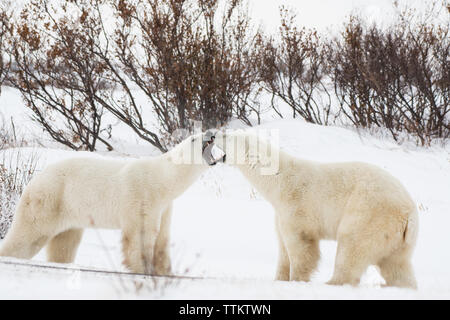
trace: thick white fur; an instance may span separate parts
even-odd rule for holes
[[[102,228],[121,229],[124,259],[124,264],[134,272],[145,273],[168,274],[171,268],[169,253],[169,235],[172,201],[187,189],[207,167],[205,164],[183,164],[181,159],[189,159],[194,153],[198,153],[197,158],[201,159],[201,134],[187,139],[167,153],[160,156],[141,160],[123,161],[79,158],[62,161],[48,167],[41,173],[35,176],[25,189],[18,205],[12,225],[0,250],[0,256],[9,256],[30,259],[47,243],[47,256],[50,261],[68,263],[73,262],[84,228]]]
[[[254,187],[272,204],[276,212],[276,227],[279,240],[279,260],[276,279],[283,280],[308,281],[319,260],[319,239],[332,239],[338,241],[334,275],[328,283],[337,285],[346,284],[357,285],[363,273],[369,265],[377,265],[388,286],[416,288],[416,282],[410,260],[417,236],[418,222],[416,207],[409,194],[398,180],[385,171],[373,165],[358,162],[338,163],[320,163],[296,158],[279,150],[279,171],[273,175],[261,175],[261,167],[270,160],[267,155],[256,150],[250,135],[243,132],[223,135],[217,133],[215,143],[227,153],[227,161],[237,166]],[[242,163],[236,163],[238,156],[235,149],[237,139],[245,139],[245,150]],[[265,142],[259,141],[262,150],[266,150]]]

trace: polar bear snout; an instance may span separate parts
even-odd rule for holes
[[[226,156],[226,155],[222,148],[219,147],[214,143],[215,137],[211,135],[210,139],[205,142],[203,146],[202,155],[203,158],[209,166],[217,164],[217,162],[225,162]]]

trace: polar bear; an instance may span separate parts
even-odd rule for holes
[[[373,165],[359,162],[337,163],[323,163],[308,161],[293,157],[254,135],[242,132],[216,133],[215,143],[227,153],[226,162],[236,166],[250,182],[275,209],[277,235],[279,240],[279,257],[276,280],[308,281],[319,260],[319,240],[326,239],[337,240],[338,244],[334,273],[328,284],[339,285],[345,284],[358,285],[361,276],[370,264],[378,266],[388,286],[416,288],[416,283],[411,262],[411,257],[416,240],[418,228],[418,219],[416,205],[400,182],[386,171]],[[277,161],[277,170],[269,174],[263,172],[273,161]]]
[[[132,272],[162,275],[171,273],[171,265],[169,255],[169,233],[172,205],[173,200],[184,192],[208,166],[202,157],[202,134],[197,134],[186,139],[170,151],[158,157],[127,161],[81,158],[65,160],[50,166],[34,177],[25,189],[18,205],[11,228],[0,250],[0,256],[8,256],[28,259],[33,257],[43,246],[47,244],[47,258],[53,262],[68,263],[73,262],[84,228],[102,228],[121,229],[124,263]]]

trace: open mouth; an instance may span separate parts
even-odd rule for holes
[[[207,163],[209,166],[217,164],[217,162],[224,162],[226,156],[225,152],[214,144],[214,137],[213,135],[210,139],[203,143],[202,154],[203,158]]]

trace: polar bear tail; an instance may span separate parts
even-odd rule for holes
[[[403,235],[403,240],[407,245],[411,245],[413,246],[415,244],[418,232],[418,214],[417,209],[414,209],[408,218]]]

